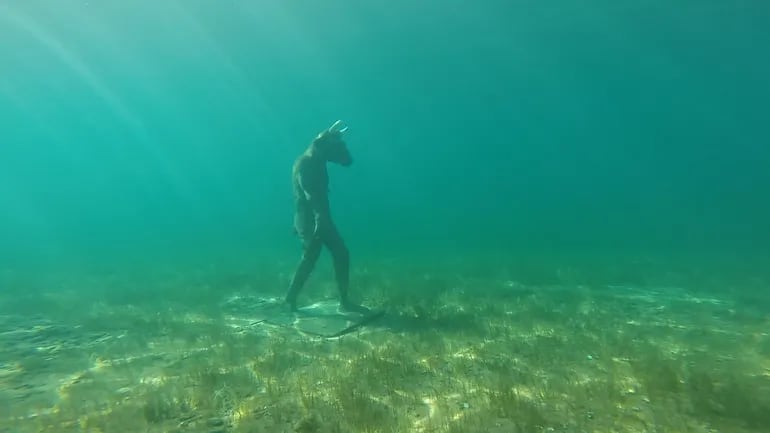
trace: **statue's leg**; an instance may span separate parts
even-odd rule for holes
[[[293,311],[296,309],[297,296],[312,272],[319,257],[323,243],[321,239],[317,237],[312,237],[303,240],[303,254],[294,274],[285,299]]]
[[[349,251],[344,241],[337,231],[334,230],[324,234],[324,243],[332,254],[336,281],[340,297],[340,302],[344,304],[348,302],[349,281],[349,274],[350,258]]]

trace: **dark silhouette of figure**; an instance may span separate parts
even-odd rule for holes
[[[346,167],[352,165],[352,158],[342,135],[348,128],[341,128],[341,122],[337,121],[329,128],[319,133],[302,155],[298,157],[293,166],[292,175],[295,211],[294,216],[294,227],[303,244],[303,254],[292,279],[285,300],[293,312],[297,310],[297,296],[313,270],[324,245],[332,254],[336,281],[339,292],[341,310],[363,313],[370,312],[367,308],[350,302],[348,297],[349,287],[349,252],[332,219],[328,196],[328,179],[327,162],[335,163]]]

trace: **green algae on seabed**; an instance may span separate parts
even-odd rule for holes
[[[761,432],[770,421],[770,340],[767,315],[737,312],[753,308],[732,301],[673,289],[653,290],[630,287],[537,286],[478,279],[450,281],[435,287],[433,302],[418,297],[412,290],[388,288],[392,318],[365,333],[352,333],[333,340],[303,337],[290,329],[229,326],[237,315],[209,315],[187,305],[170,306],[159,311],[106,305],[82,311],[89,332],[73,332],[74,327],[41,319],[5,318],[0,336],[4,349],[0,393],[5,406],[0,429],[21,432],[160,432],[164,431],[237,432],[489,432],[592,431],[641,432],[660,430],[745,433]],[[384,300],[384,294],[374,289],[366,297]],[[112,323],[100,331],[98,323]]]

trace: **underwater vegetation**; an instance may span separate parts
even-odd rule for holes
[[[101,299],[65,327],[54,320],[3,315],[0,343],[4,349],[0,373],[0,432],[192,432],[215,433],[295,432],[306,433],[357,432],[647,432],[654,431],[763,433],[770,424],[770,320],[763,305],[686,289],[560,283],[535,285],[512,280],[457,273],[403,275],[387,269],[363,277],[360,296],[389,309],[385,318],[371,326],[337,339],[314,338],[281,328],[233,328],[223,311],[172,302],[153,308]],[[208,279],[221,298],[232,292],[229,283],[198,275],[195,280]],[[325,293],[323,284],[313,296]],[[211,293],[190,298],[210,298]]]

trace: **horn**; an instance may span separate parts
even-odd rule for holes
[[[337,120],[337,121],[333,123],[331,127],[328,129],[331,131],[343,133],[348,130],[348,129],[347,125],[341,128],[339,127],[343,124],[341,120]]]

